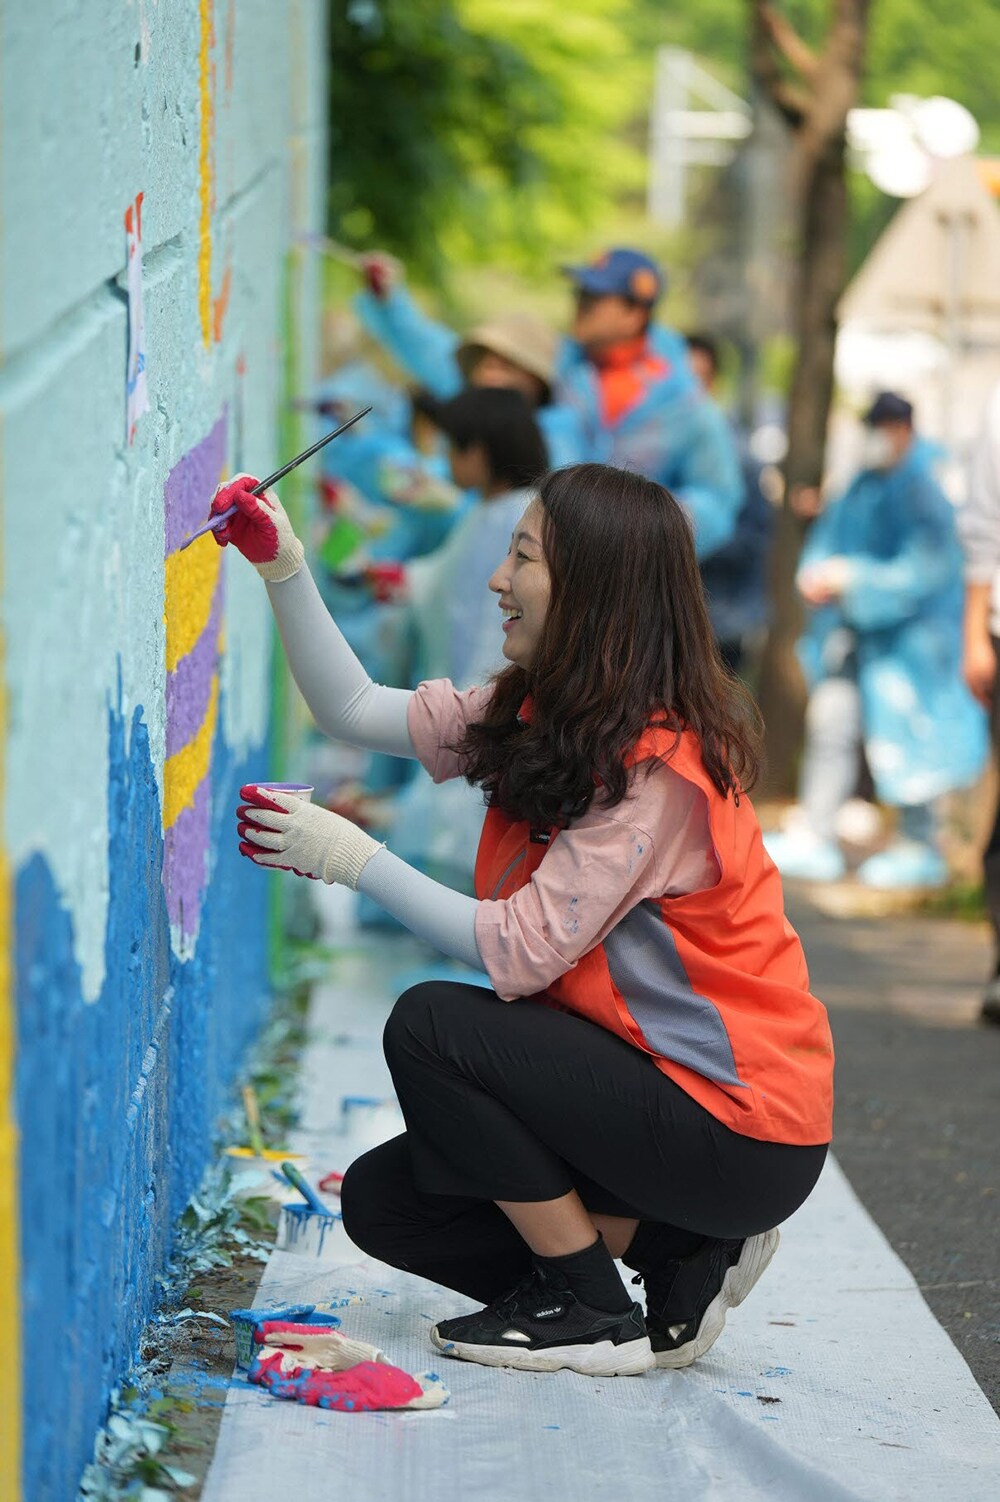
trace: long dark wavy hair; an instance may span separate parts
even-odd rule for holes
[[[754,700],[721,663],[710,625],[688,520],[674,497],[663,487],[635,473],[599,464],[581,464],[548,473],[538,488],[544,517],[542,542],[551,577],[550,603],[531,671],[513,664],[499,673],[485,719],[469,726],[459,747],[467,780],[483,788],[491,805],[536,826],[555,827],[583,814],[599,792],[601,804],[609,808],[624,799],[630,780],[625,758],[648,725],[657,724],[677,733],[689,728],[698,737],[705,769],[723,796],[751,787],[758,773],[761,723]],[[518,711],[530,693],[533,711],[527,724],[519,722]]]

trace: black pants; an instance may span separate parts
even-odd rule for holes
[[[588,1210],[660,1223],[673,1228],[672,1255],[685,1256],[709,1239],[741,1239],[773,1227],[793,1213],[814,1188],[827,1149],[758,1142],[730,1131],[656,1068],[650,1057],[589,1021],[524,1000],[508,1004],[479,986],[430,981],[405,992],[385,1025],[384,1048],[408,1131],[352,1163],[342,1185],[342,1209],[351,1240],[372,1256],[487,1302],[511,1287],[530,1267],[530,1251],[494,1201],[535,1202],[560,1197],[576,1187]]]

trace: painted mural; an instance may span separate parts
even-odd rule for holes
[[[282,347],[307,348],[308,333],[289,341],[282,298],[283,265],[298,234],[319,228],[326,101],[324,0],[89,0],[53,25],[52,5],[0,6],[0,238],[5,280],[0,306],[0,545],[5,585],[0,602],[0,1280],[7,1359],[0,1363],[0,1499],[4,1502],[73,1502],[112,1388],[136,1358],[139,1334],[153,1311],[175,1221],[199,1183],[243,1058],[269,1009],[269,883],[239,858],[231,824],[240,784],[270,770],[273,638],[261,581],[207,539],[182,552],[179,543],[205,517],[217,482],[237,464],[276,468],[285,391]],[[312,292],[302,291],[294,316],[319,328]],[[296,355],[297,392],[309,378]]]
[[[160,801],[142,707],[127,716],[119,701],[107,713],[109,776],[107,795],[109,897],[103,986],[94,1003],[85,1002],[71,919],[43,855],[36,855],[18,872],[15,884],[14,963],[19,1040],[15,1099],[22,1144],[21,1182],[36,1187],[21,1197],[21,1247],[26,1361],[38,1350],[62,1353],[46,1375],[45,1396],[26,1434],[22,1495],[34,1499],[69,1499],[92,1446],[101,1398],[128,1365],[155,1298],[155,1279],[168,1256],[171,1226],[196,1185],[227,1085],[267,1008],[264,894],[248,888],[230,837],[231,809],[250,764],[237,765],[222,742],[215,745],[215,805],[203,837],[216,856],[196,951],[185,960],[172,951]],[[248,926],[237,949],[226,916],[237,905]]]

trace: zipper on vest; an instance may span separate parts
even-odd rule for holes
[[[491,895],[491,900],[497,900],[499,892],[505,883],[515,870],[525,860],[525,852],[521,851],[510,863],[497,882]]]

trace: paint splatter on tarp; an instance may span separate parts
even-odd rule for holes
[[[164,769],[163,823],[165,839],[163,875],[174,950],[183,958],[193,951],[208,874],[211,809],[211,760],[219,709],[219,669],[223,624],[223,580],[220,550],[208,536],[182,552],[180,543],[205,520],[226,459],[227,417],[225,410],[208,435],[173,467],[165,484],[166,759]]]
[[[127,259],[126,274],[128,298],[128,357],[126,391],[126,436],[128,445],[133,442],[138,418],[149,410],[146,343],[143,306],[141,212],[144,194],[140,192],[126,210],[124,218],[126,234]]]

